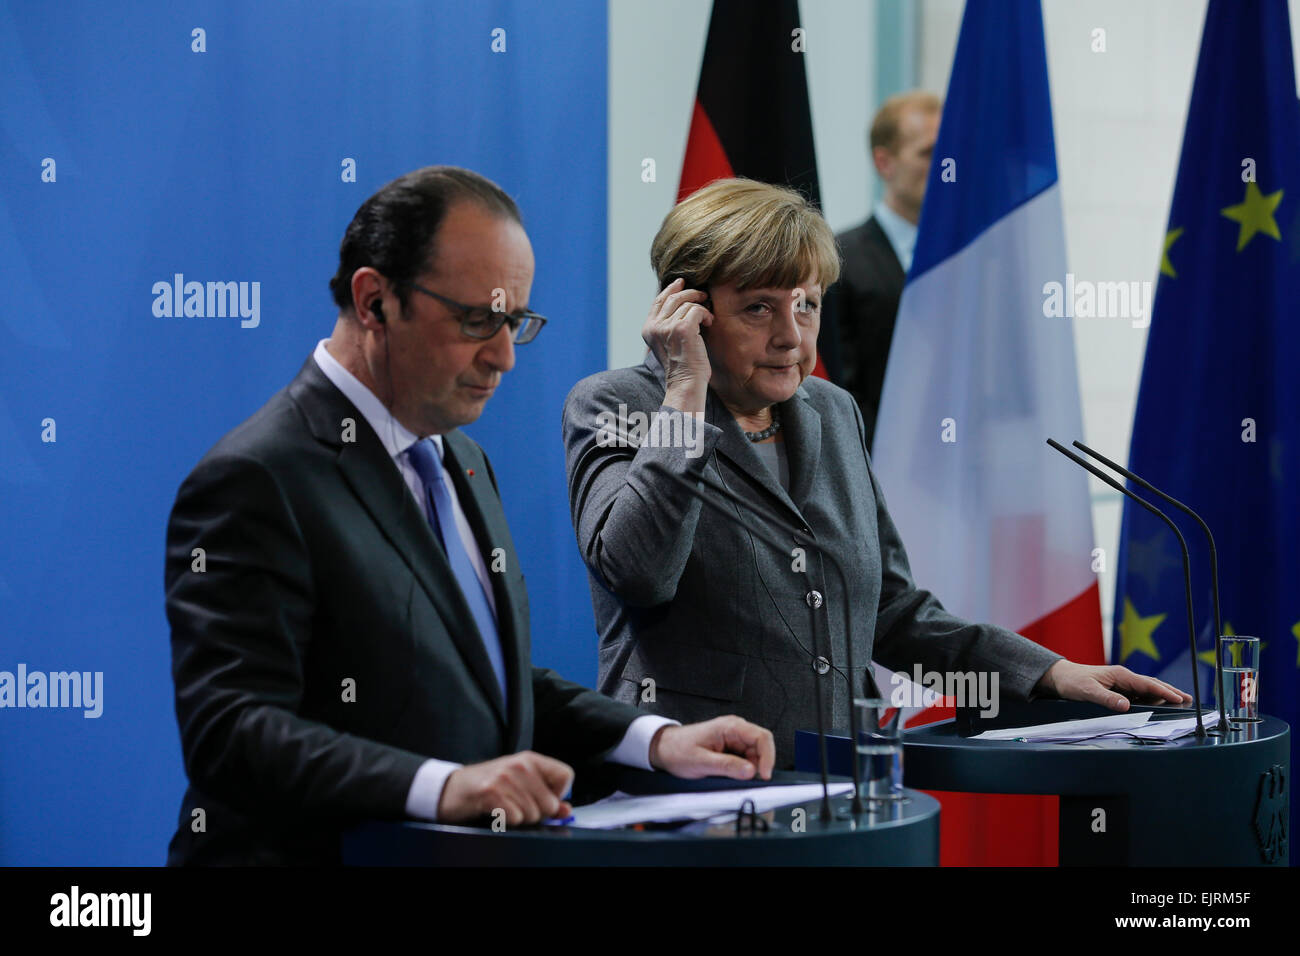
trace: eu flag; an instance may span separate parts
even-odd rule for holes
[[[1300,682],[1300,114],[1286,0],[1211,0],[1208,7],[1153,310],[1130,450],[1130,469],[1200,512],[1212,530],[1218,547],[1224,632],[1261,638],[1259,705],[1261,713],[1282,718],[1292,726],[1293,756]],[[1213,703],[1214,624],[1204,535],[1176,510],[1170,510],[1192,549],[1197,655],[1189,654],[1181,553],[1169,529],[1148,513],[1126,500],[1119,551],[1112,660],[1190,691],[1192,668],[1198,666],[1203,701]]]

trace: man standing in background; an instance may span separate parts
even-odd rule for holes
[[[888,98],[877,113],[868,132],[871,157],[885,190],[866,223],[837,236],[844,260],[841,279],[828,294],[826,308],[835,312],[842,386],[853,394],[861,409],[866,428],[867,448],[871,450],[886,364],[902,289],[912,258],[933,148],[937,137],[941,108],[939,97],[917,89]]]

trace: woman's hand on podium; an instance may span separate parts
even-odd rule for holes
[[[708,776],[724,776],[736,779],[750,779],[756,776],[770,781],[775,759],[774,737],[770,731],[732,714],[683,726],[671,725],[660,728],[652,740],[649,757],[651,766],[685,779],[696,779]]]
[[[1126,712],[1132,703],[1153,705],[1165,703],[1177,705],[1191,704],[1192,697],[1169,684],[1152,677],[1138,674],[1120,665],[1083,665],[1063,659],[1054,663],[1043,676],[1035,688],[1037,692],[1056,696],[1063,699],[1094,702],[1118,712]]]

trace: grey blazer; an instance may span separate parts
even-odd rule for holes
[[[774,731],[778,768],[793,766],[794,732],[815,727],[814,681],[821,681],[829,726],[847,727],[849,702],[861,692],[872,657],[894,670],[997,671],[1001,693],[1025,699],[1058,655],[1008,630],[958,619],[911,579],[907,558],[870,465],[860,410],[848,391],[811,376],[780,409],[790,474],[787,494],[711,389],[699,429],[687,415],[682,441],[639,442],[637,411],[649,417],[662,409],[664,369],[651,353],[643,365],[591,375],[572,388],[563,411],[563,431],[572,521],[590,577],[599,642],[599,689],[618,700],[689,723],[733,712]],[[702,505],[699,495],[721,496],[700,485],[702,478],[779,516],[779,522],[761,520],[743,504],[728,503],[729,516]],[[793,528],[812,536],[817,546],[799,558]],[[611,419],[631,423],[634,432],[612,442]],[[854,674],[846,674],[845,634],[853,641]],[[754,531],[760,524],[783,545],[768,544]]]

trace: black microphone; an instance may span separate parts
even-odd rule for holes
[[[1201,739],[1206,736],[1201,715],[1198,669],[1196,665],[1196,647],[1190,574],[1190,560],[1186,542],[1175,524],[1165,514],[1097,468],[1073,453],[1049,437],[1046,443],[1101,480],[1157,516],[1175,533],[1182,549],[1193,682],[1194,690],[1194,705],[1196,717],[1196,736]]]
[[[701,474],[695,481],[735,506],[742,506],[790,534],[796,544],[828,560],[839,578],[842,594],[848,595],[847,581],[842,568],[833,555],[818,548],[810,532],[805,532],[754,500],[740,498],[726,487],[710,480],[706,475]],[[847,612],[846,608],[845,661],[848,669],[850,736],[854,747],[851,757],[853,788],[851,811],[856,817],[862,813],[860,769],[856,753],[858,738],[857,718],[853,700],[857,691],[852,684],[854,670],[851,635],[847,632]],[[833,819],[829,796],[828,765],[825,721],[820,679],[814,679],[814,687],[820,767],[823,794],[820,815],[823,824]],[[701,493],[699,487],[681,476],[666,472],[668,478],[686,489],[695,497],[728,520],[736,518],[720,502]],[[782,541],[761,525],[744,524],[745,531],[784,553],[788,551],[789,541]],[[812,614],[813,656],[821,655],[817,638],[820,607],[806,601]],[[807,594],[817,593],[806,569],[804,574],[809,583]],[[829,649],[830,634],[826,641]]]
[[[1216,695],[1219,701],[1219,723],[1215,732],[1226,733],[1230,728],[1226,715],[1223,690],[1222,665],[1222,641],[1223,633],[1220,609],[1217,551],[1211,531],[1205,521],[1189,507],[1154,486],[1134,473],[1076,440],[1071,443],[1089,456],[1183,511],[1194,519],[1202,529],[1208,540],[1212,583],[1212,600],[1215,625],[1215,667]],[[1195,657],[1192,665],[1195,669]]]

